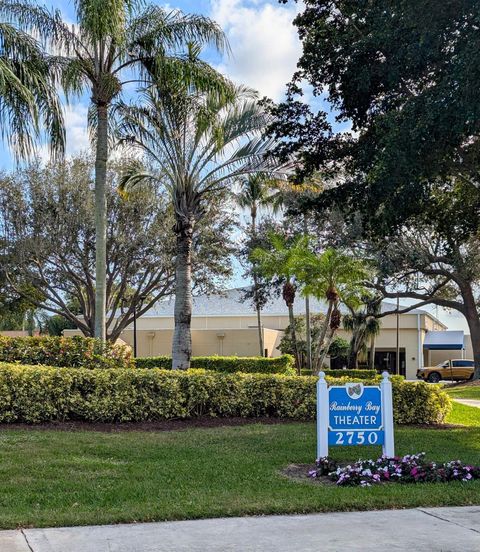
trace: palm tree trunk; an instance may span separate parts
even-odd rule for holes
[[[369,368],[371,370],[375,369],[375,354],[376,336],[372,334],[370,344],[370,349]]]
[[[261,309],[258,290],[258,278],[255,272],[255,268],[253,266],[254,294],[254,299],[257,316],[257,322],[259,343],[260,355],[261,357],[265,356],[263,334],[262,326],[261,321]],[[256,207],[254,204],[251,209],[251,215],[252,235],[255,239],[256,233]]]
[[[293,303],[288,303],[289,320],[293,345],[298,376],[301,374],[301,361],[298,349],[297,337],[296,334],[295,321],[293,309]]]
[[[177,234],[176,278],[174,317],[175,326],[174,330],[172,348],[172,370],[178,369],[183,370],[190,368],[190,361],[192,353],[191,327],[192,307],[191,276],[191,262],[192,230],[188,229],[187,231],[183,230]]]
[[[307,359],[306,364],[306,368],[311,371],[312,369],[312,348],[311,339],[310,308],[310,304],[309,297],[307,294],[305,297],[305,309],[306,331],[306,347],[307,351],[306,357]],[[304,236],[308,236],[308,225],[307,216],[305,213],[303,221],[303,230]]]
[[[308,294],[305,298],[305,308],[306,330],[306,344],[307,352],[306,359],[307,357],[306,365],[307,369],[311,371],[312,369],[312,352],[311,335],[310,312],[310,306],[309,297]]]
[[[97,111],[98,117],[95,168],[95,220],[96,242],[96,268],[95,291],[95,337],[103,341],[106,340],[106,233],[107,220],[106,189],[108,147],[108,131],[107,114],[108,110],[106,105],[97,105]]]
[[[333,308],[333,302],[329,301],[328,307],[325,319],[319,337],[315,354],[315,357],[313,363],[313,368],[316,374],[318,373],[320,368],[321,368],[322,364],[320,364],[320,357],[323,346],[323,343],[327,334],[327,331],[329,326],[331,315]]]
[[[352,343],[348,358],[347,367],[348,369],[352,369],[353,370],[358,369],[358,351],[356,347],[356,343]]]
[[[335,330],[330,330],[329,334],[326,341],[325,346],[319,359],[316,372],[318,374],[323,367],[323,365],[327,356],[329,348],[332,342],[335,335]]]
[[[261,318],[261,310],[258,293],[258,280],[255,272],[253,277],[254,281],[254,297],[255,305],[257,316],[257,320],[258,334],[259,342],[260,356],[265,356],[264,346],[263,333]]]

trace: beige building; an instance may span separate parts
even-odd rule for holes
[[[258,343],[257,318],[251,303],[242,301],[242,289],[231,289],[220,295],[194,297],[192,324],[193,356],[216,355],[252,356],[259,354]],[[408,378],[415,378],[416,370],[422,366],[436,364],[450,358],[472,358],[469,336],[464,336],[462,332],[449,332],[443,323],[426,311],[414,308],[410,313],[398,315],[399,327],[400,372]],[[170,300],[159,302],[157,306],[137,320],[137,356],[170,355],[174,323],[173,318],[174,298]],[[275,298],[262,311],[262,321],[265,351],[267,356],[278,356],[281,352],[277,349],[284,330],[288,325],[288,314],[284,301],[280,298]],[[397,315],[392,314],[381,317],[381,330],[376,342],[375,365],[396,372]],[[324,304],[311,299],[311,312],[315,314],[326,311]],[[120,337],[129,345],[133,345],[133,328],[127,328]],[[304,300],[298,297],[294,309],[296,315],[304,314]],[[382,306],[383,312],[395,311],[396,305],[385,301]],[[341,368],[344,363],[341,359],[332,359],[332,367]],[[338,334],[348,339],[348,335],[343,329]],[[65,331],[65,335],[73,335],[74,331]]]

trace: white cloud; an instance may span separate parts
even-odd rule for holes
[[[90,144],[87,127],[88,108],[89,107],[82,103],[78,103],[65,106],[64,113],[64,117],[66,132],[66,151],[67,155],[70,155],[84,151],[89,149]]]
[[[90,149],[90,142],[87,128],[88,106],[80,102],[63,106],[64,118],[64,122],[66,134],[66,150],[65,152],[67,157]],[[50,160],[50,151],[48,145],[44,143],[36,148],[36,155],[41,159],[46,162]]]
[[[277,101],[281,99],[285,91],[285,86],[296,69],[296,64],[301,53],[301,45],[292,21],[299,8],[297,4],[279,5],[257,0],[212,0],[212,8],[211,17],[217,21],[225,31],[229,39],[233,54],[230,58],[223,61],[219,68],[236,82],[248,85],[258,90],[261,96],[266,95]]]

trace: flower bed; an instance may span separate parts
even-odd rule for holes
[[[370,486],[385,483],[411,483],[459,481],[468,482],[480,478],[480,466],[465,465],[459,460],[442,463],[428,462],[425,458],[425,453],[390,458],[383,456],[375,460],[360,460],[350,465],[339,467],[335,460],[326,457],[318,459],[316,463],[316,468],[309,472],[309,476],[313,478],[327,477],[340,486]]]

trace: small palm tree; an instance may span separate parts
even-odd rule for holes
[[[209,198],[227,189],[243,175],[258,172],[265,162],[264,157],[266,144],[260,136],[266,121],[264,113],[249,91],[239,88],[229,98],[215,93],[204,94],[173,80],[167,85],[159,84],[146,90],[141,105],[118,105],[118,112],[122,119],[118,132],[121,144],[129,144],[143,153],[156,170],[150,172],[140,171],[135,167],[126,175],[122,186],[124,190],[141,183],[150,182],[166,190],[170,197],[175,215],[174,231],[177,238],[176,273],[176,290],[174,315],[175,325],[172,348],[172,369],[186,369],[190,367],[191,347],[191,320],[192,312],[191,267],[192,240],[198,221],[209,214]]]
[[[303,292],[313,296],[320,300],[326,300],[328,307],[324,323],[321,331],[313,364],[313,368],[317,372],[321,369],[328,353],[328,349],[341,323],[341,313],[339,307],[342,301],[352,303],[363,289],[362,283],[368,278],[370,272],[365,262],[352,256],[331,248],[318,255],[306,248],[304,257],[297,257],[297,264],[295,268],[298,278],[304,283]]]
[[[249,176],[241,180],[241,187],[239,192],[234,196],[239,207],[250,210],[251,232],[253,238],[256,239],[256,220],[260,209],[272,209],[274,213],[280,209],[282,202],[282,196],[278,189],[278,180],[272,179],[269,175],[262,173],[249,175]],[[264,348],[262,327],[261,320],[261,303],[259,295],[258,282],[258,274],[255,265],[253,267],[253,280],[254,284],[253,293],[253,298],[257,315],[257,322],[259,342],[260,356],[264,356]]]
[[[63,153],[65,140],[62,111],[57,95],[54,78],[55,72],[55,64],[53,59],[44,53],[37,41],[27,34],[6,22],[0,22],[0,121],[1,135],[9,144],[15,157],[21,159],[30,155],[34,148],[34,140],[39,138],[42,127],[47,131],[52,154]]]
[[[204,71],[204,65],[184,52],[189,43],[194,42],[200,45],[209,44],[221,51],[227,48],[225,36],[219,26],[206,17],[186,15],[177,10],[169,12],[158,6],[152,5],[145,7],[141,0],[74,0],[76,20],[74,25],[62,20],[59,10],[51,10],[27,0],[1,0],[0,13],[25,29],[41,37],[54,53],[57,65],[61,67],[63,87],[69,93],[82,93],[88,91],[92,101],[89,119],[96,142],[95,162],[96,246],[96,276],[95,337],[106,340],[106,236],[107,216],[106,193],[107,161],[109,149],[109,131],[112,102],[118,97],[127,83],[149,81],[152,74],[161,79],[168,79],[171,74],[181,74],[185,80],[207,88],[223,86],[219,79],[212,80],[210,71]]]
[[[305,258],[308,245],[308,237],[301,235],[290,240],[279,234],[270,234],[269,238],[271,249],[256,248],[252,253],[252,261],[258,263],[260,270],[266,277],[271,278],[277,277],[283,281],[283,285],[282,296],[288,309],[289,317],[289,322],[294,350],[297,369],[300,374],[301,362],[296,333],[296,327],[293,307],[295,300],[297,284],[295,275],[302,258]]]
[[[375,338],[378,334],[380,330],[380,323],[378,318],[367,306],[374,300],[370,297],[362,297],[360,304],[361,308],[347,304],[351,312],[343,317],[343,325],[344,329],[351,333],[349,352],[347,366],[350,369],[358,369],[359,353],[366,353],[367,347],[367,343],[370,342],[370,354],[369,367],[373,369],[374,365]]]

